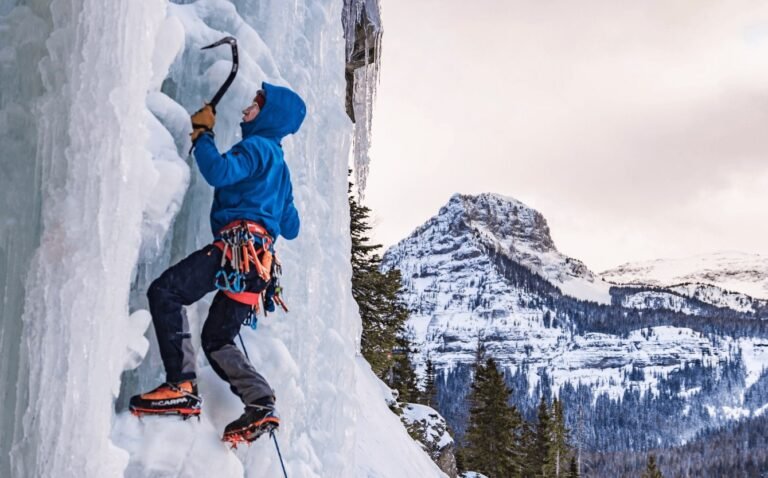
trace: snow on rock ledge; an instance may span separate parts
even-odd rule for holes
[[[448,425],[444,418],[434,409],[426,405],[407,403],[402,408],[402,414],[401,418],[412,436],[416,436],[424,449],[438,466],[451,477],[456,477],[458,472],[454,450],[454,440],[448,432]]]

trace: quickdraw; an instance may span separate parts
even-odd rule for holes
[[[282,273],[282,267],[274,252],[272,239],[267,232],[260,224],[250,221],[235,221],[222,228],[214,245],[222,251],[221,269],[215,275],[215,287],[234,300],[252,306],[251,312],[242,323],[256,330],[260,302],[264,302],[264,313],[273,312],[277,303],[287,313],[288,308],[281,296],[282,288],[279,283],[279,277]],[[262,292],[246,292],[246,278],[251,270],[252,265],[255,269],[258,275],[267,285]]]
[[[248,221],[237,221],[226,226],[219,234],[219,239],[213,243],[222,250],[221,270],[216,274],[215,285],[220,290],[237,294],[244,292],[246,288],[246,277],[250,272],[252,263],[256,269],[258,274],[265,282],[269,282],[273,254],[272,249],[272,239],[259,224]],[[259,248],[254,245],[258,240]],[[230,271],[225,267],[229,263]]]

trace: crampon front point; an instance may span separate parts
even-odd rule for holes
[[[137,417],[141,418],[145,416],[163,416],[174,415],[179,416],[184,420],[194,417],[200,418],[201,408],[187,408],[169,409],[161,410],[145,409],[132,407],[130,410],[131,414]]]

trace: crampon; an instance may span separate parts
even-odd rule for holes
[[[156,410],[132,408],[130,411],[132,415],[141,418],[145,416],[174,415],[181,417],[185,421],[193,417],[197,417],[199,421],[201,410],[198,408],[188,408],[168,409],[160,411]]]
[[[270,416],[239,429],[230,430],[224,433],[222,440],[234,449],[241,444],[250,444],[266,433],[272,435],[279,426],[279,418]]]

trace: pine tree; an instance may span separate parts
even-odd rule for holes
[[[435,379],[436,374],[433,362],[432,362],[431,358],[427,358],[424,383],[423,402],[425,405],[436,408],[437,404],[437,393]]]
[[[535,435],[533,445],[527,452],[528,458],[527,462],[532,466],[533,476],[538,477],[547,476],[548,462],[549,452],[551,445],[550,428],[551,430],[550,418],[547,405],[543,395],[541,396],[537,415],[538,421],[535,428]]]
[[[550,431],[549,429],[550,443],[546,464],[544,467],[544,476],[559,478],[565,475],[567,456],[570,452],[568,441],[568,430],[565,425],[564,414],[562,404],[556,397],[553,401],[550,419]]]
[[[521,425],[521,418],[515,407],[508,406],[508,398],[511,392],[507,387],[501,374],[492,358],[488,358],[484,364],[477,365],[470,398],[471,404],[469,422],[466,434],[466,447],[462,450],[463,462],[467,469],[482,473],[492,478],[504,478],[518,475],[520,456],[515,437]]]
[[[534,425],[528,421],[524,421],[520,438],[520,448],[523,452],[523,456],[520,471],[521,478],[536,478],[540,471],[540,463],[537,459],[536,448],[536,435]],[[537,465],[539,466],[537,471]]]
[[[579,478],[579,475],[577,461],[575,456],[572,456],[570,460],[570,464],[569,469],[568,478]]]
[[[392,365],[392,371],[388,385],[392,388],[398,389],[399,395],[399,401],[409,403],[419,403],[423,402],[422,394],[418,387],[418,382],[410,357],[414,351],[410,347],[410,343],[404,335],[397,337],[397,345],[395,349]]]
[[[393,269],[384,273],[380,272],[381,258],[375,252],[383,246],[372,243],[367,234],[371,227],[369,223],[370,209],[358,203],[351,192],[352,185],[350,182],[349,191],[351,250],[352,280],[352,294],[358,305],[363,327],[361,338],[361,352],[370,364],[375,373],[381,378],[386,379],[388,374],[392,380],[396,348],[406,340],[404,325],[409,313],[401,298],[402,283],[399,270]]]
[[[643,473],[642,478],[664,478],[656,463],[656,456],[651,453],[648,456],[646,471]]]

